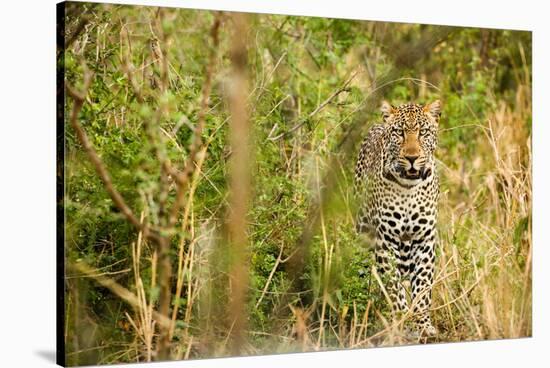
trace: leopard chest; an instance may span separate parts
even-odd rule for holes
[[[378,196],[376,205],[377,229],[378,235],[393,244],[395,248],[401,248],[415,243],[419,243],[424,239],[435,236],[434,230],[437,214],[436,201],[437,203],[437,187],[435,182],[431,181],[411,188],[404,188],[394,183],[384,183]]]

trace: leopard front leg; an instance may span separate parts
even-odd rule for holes
[[[388,234],[377,232],[376,243],[376,252],[377,270],[380,276],[384,276],[386,281],[385,288],[389,295],[391,301],[392,313],[393,318],[396,319],[397,315],[408,311],[408,306],[405,288],[403,284],[403,276],[398,266],[398,251],[397,240]]]
[[[431,306],[432,296],[432,291],[435,263],[435,246],[436,242],[435,229],[432,229],[429,237],[415,246],[413,255],[414,269],[411,276],[412,296],[412,306],[413,316],[417,329],[421,336],[433,336],[438,332],[432,324],[429,311]]]

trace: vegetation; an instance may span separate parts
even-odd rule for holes
[[[96,364],[365,347],[418,343],[406,335],[406,324],[391,321],[381,286],[372,273],[373,253],[369,243],[354,232],[353,169],[361,138],[380,117],[378,107],[382,98],[396,104],[411,101],[423,103],[438,98],[443,102],[438,158],[441,188],[436,275],[432,315],[440,334],[431,341],[446,342],[531,336],[531,34],[527,32],[270,15],[242,15],[193,10],[68,3],[65,22],[65,50],[59,54],[59,67],[64,69],[66,84],[65,121],[66,306],[65,335],[68,365]]]

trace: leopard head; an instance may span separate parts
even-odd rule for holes
[[[409,103],[395,107],[386,102],[383,103],[381,108],[386,129],[386,134],[383,171],[384,176],[396,181],[404,186],[414,186],[429,178],[435,166],[434,152],[437,146],[437,136],[441,107],[440,100],[424,105]]]

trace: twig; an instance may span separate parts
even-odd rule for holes
[[[279,264],[281,263],[284,246],[281,246],[280,249],[279,254],[273,267],[269,275],[261,294],[255,306],[256,310],[258,308],[266,293],[270,283],[277,269]]]
[[[455,303],[459,300],[469,295],[473,290],[486,275],[484,274],[479,276],[478,277],[475,282],[471,285],[460,295],[451,300],[446,303],[430,309],[432,312],[446,307]]]
[[[289,130],[274,137],[269,137],[266,139],[273,141],[279,140],[279,139],[289,135],[298,129],[306,123],[310,119],[327,105],[336,97],[341,93],[347,90],[348,86],[361,70],[358,69],[336,90],[326,99],[319,105],[305,118],[302,121],[295,125]]]
[[[93,276],[111,276],[126,273],[132,270],[129,268],[128,268],[121,270],[117,271],[113,271],[100,273]],[[85,277],[90,277],[90,275],[68,275],[67,274],[66,279],[71,279]]]

